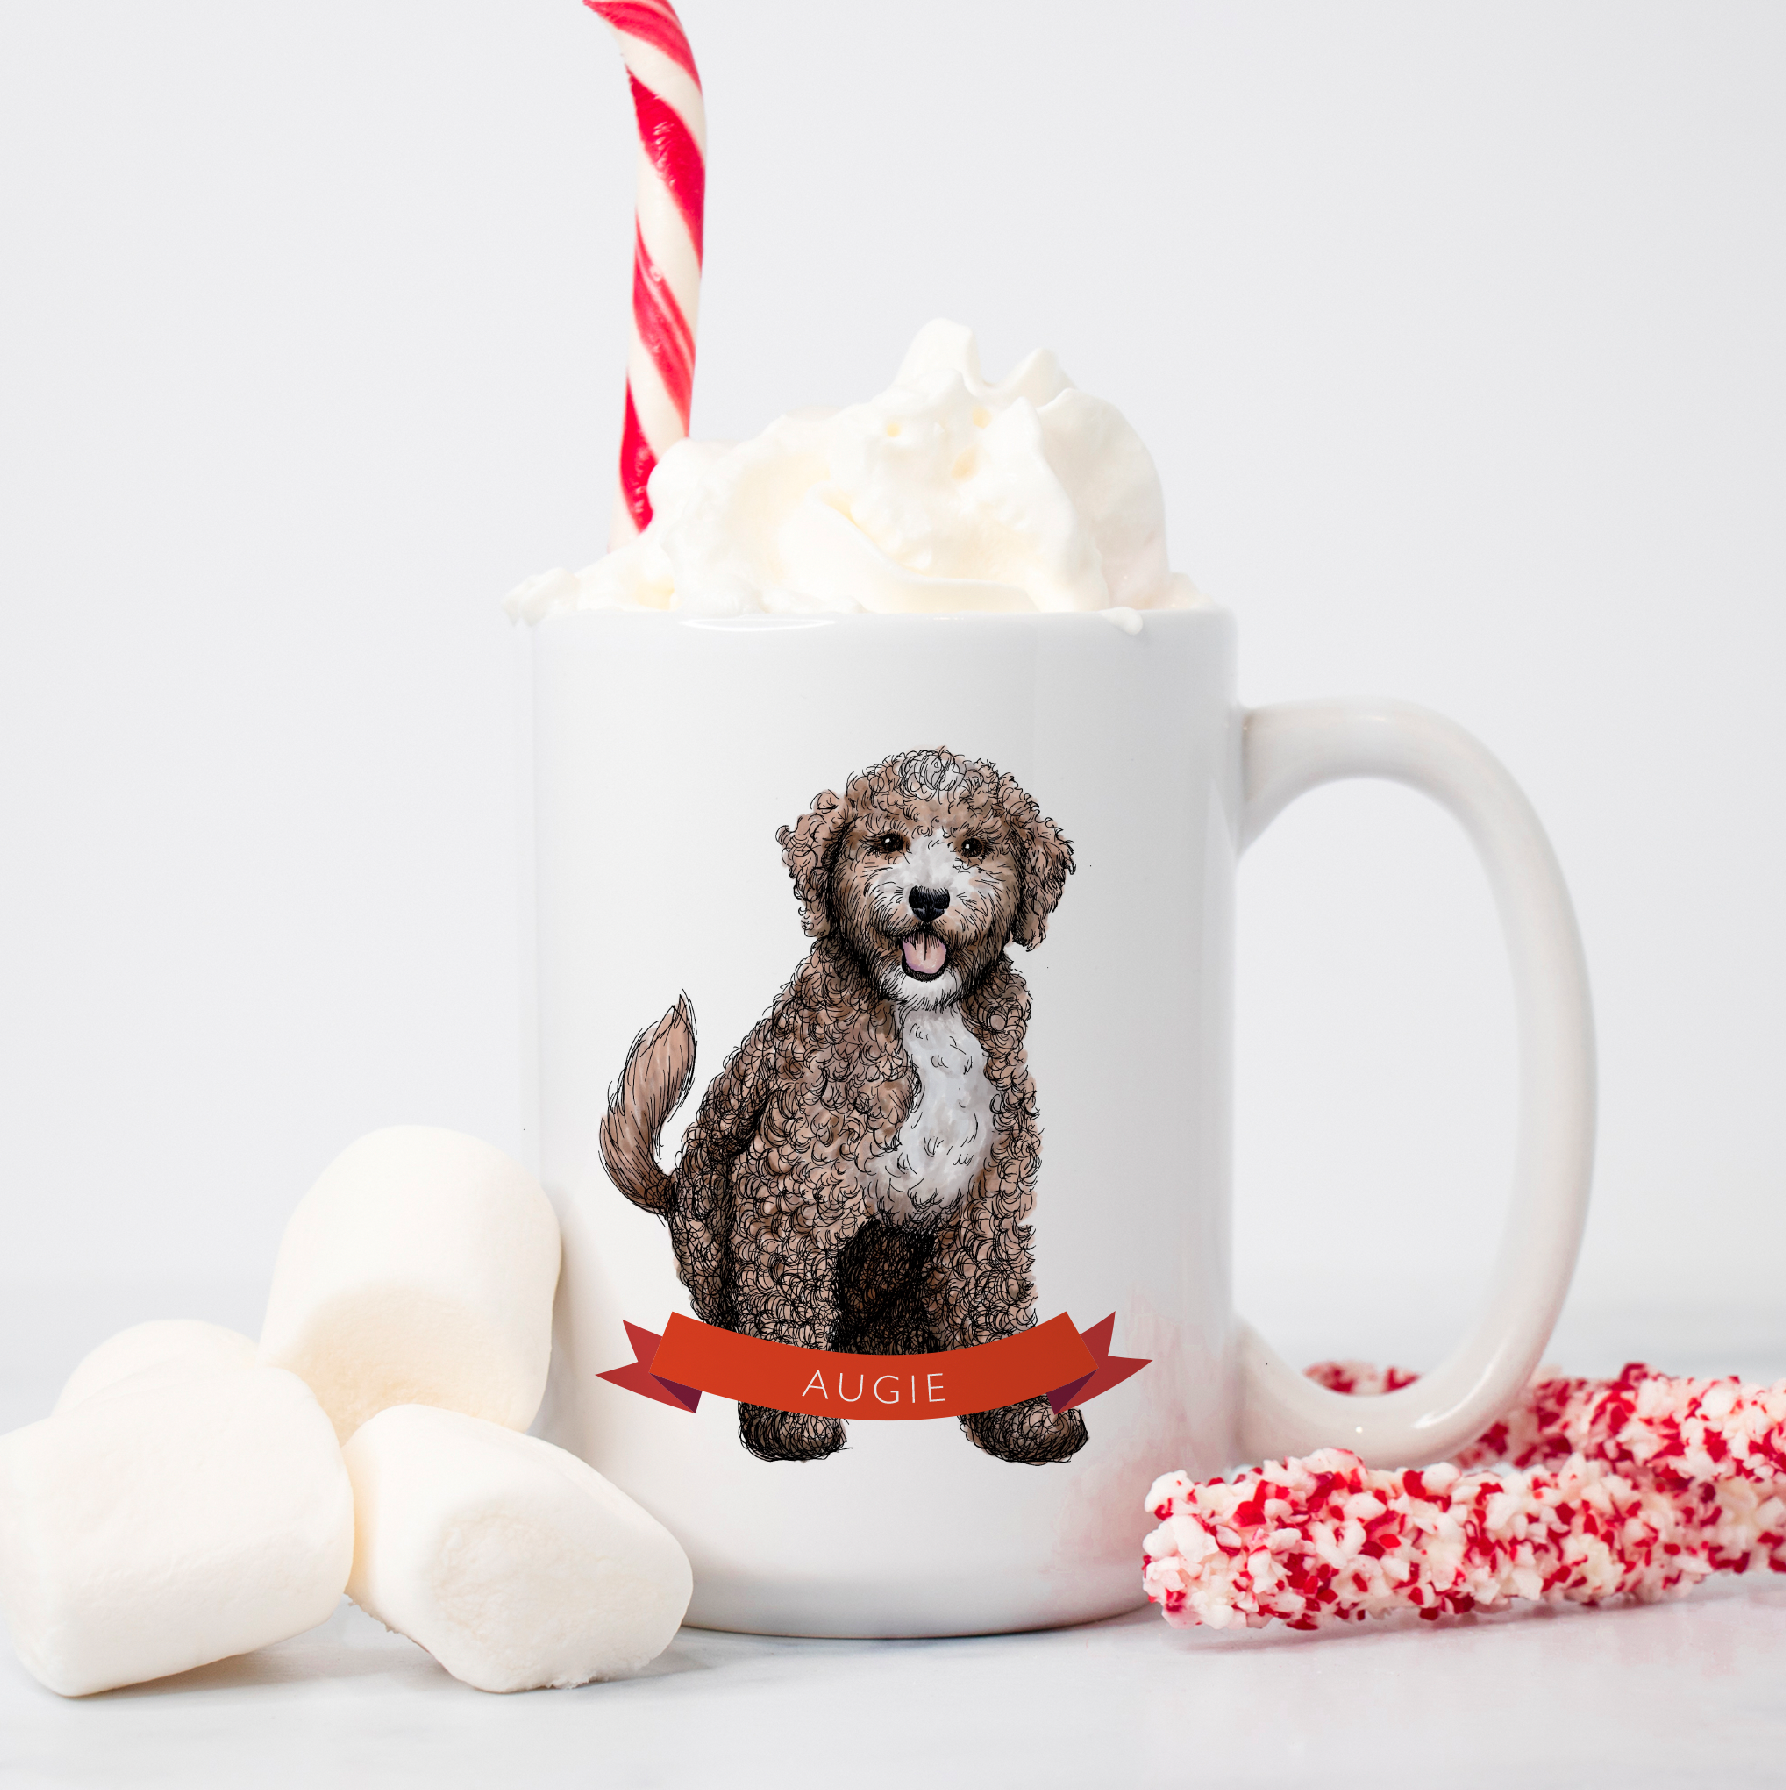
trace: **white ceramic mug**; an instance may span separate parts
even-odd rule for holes
[[[1427,712],[1377,701],[1238,708],[1232,617],[1215,606],[1161,613],[701,618],[605,611],[554,616],[531,631],[538,1164],[565,1226],[555,1362],[542,1426],[654,1512],[689,1549],[697,1625],[792,1634],[899,1636],[1019,1629],[1099,1618],[1138,1604],[1142,1498],[1153,1477],[1344,1443],[1382,1465],[1437,1460],[1495,1418],[1536,1366],[1567,1287],[1585,1213],[1592,1154],[1593,1050],[1586,972],[1568,896],[1537,818],[1503,769],[1459,729]],[[1300,1377],[1232,1312],[1229,1257],[1232,916],[1237,857],[1289,800],[1322,782],[1361,775],[1403,780],[1447,806],[1469,833],[1494,888],[1514,974],[1523,1075],[1515,1191],[1490,1298],[1452,1355],[1412,1388],[1349,1401]],[[1113,1356],[1149,1364],[1112,1385],[1030,1359],[990,1415],[929,1415],[981,1356],[960,1353],[1033,1325],[1070,1350],[1109,1313]],[[816,1377],[782,1395],[714,1376],[699,1401],[652,1350],[717,1330]],[[913,1370],[853,1378],[795,1345],[845,1357],[912,1354]]]

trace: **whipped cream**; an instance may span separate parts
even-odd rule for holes
[[[1004,611],[1032,613],[1182,607],[1202,601],[1191,581],[1168,570],[1161,485],[1148,450],[1113,405],[1074,388],[1051,351],[1034,351],[996,385],[982,378],[976,338],[966,327],[939,319],[921,330],[888,390],[850,408],[795,410],[744,443],[681,441],[666,453],[648,483],[654,519],[638,539],[576,574],[558,568],[527,580],[504,599],[505,609],[518,622],[583,608],[669,609],[691,614]]]

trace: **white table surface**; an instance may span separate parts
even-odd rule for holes
[[[321,1628],[272,1648],[149,1685],[70,1702],[42,1689],[0,1645],[0,1784],[200,1787],[367,1784],[786,1787],[1356,1784],[1664,1786],[1786,1784],[1786,1576],[1765,1582],[1721,1579],[1668,1606],[1526,1612],[1421,1624],[1409,1618],[1320,1633],[1173,1631],[1150,1609],[1093,1627],[1015,1636],[891,1643],[778,1640],[689,1630],[638,1680],[501,1698],[472,1691],[347,1603]],[[144,1312],[38,1311],[27,1333],[15,1299],[0,1389],[0,1429],[41,1415],[82,1347]],[[1734,1370],[1773,1378],[1779,1364],[1735,1360]],[[1571,1363],[1599,1371],[1578,1342]]]

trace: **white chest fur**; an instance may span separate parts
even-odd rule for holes
[[[991,1089],[984,1072],[984,1052],[954,1006],[939,1009],[907,1007],[901,1013],[901,1038],[916,1075],[917,1091],[913,1106],[893,1146],[870,1163],[870,1196],[880,1216],[896,1222],[953,1205],[971,1185],[985,1159],[992,1137]]]

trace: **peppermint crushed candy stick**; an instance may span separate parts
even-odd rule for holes
[[[1727,1478],[1672,1489],[1648,1477],[1629,1478],[1575,1454],[1557,1468],[1466,1473],[1453,1464],[1395,1471],[1368,1469],[1348,1450],[1330,1449],[1199,1485],[1180,1471],[1155,1481],[1147,1506],[1160,1525],[1144,1542],[1144,1587],[1173,1626],[1262,1626],[1275,1619],[1301,1629],[1413,1608],[1424,1618],[1505,1608],[1514,1601],[1598,1603],[1622,1596],[1651,1602],[1683,1594],[1714,1571],[1786,1570],[1786,1488]]]
[[[1469,1468],[1503,1462],[1520,1467],[1559,1463],[1574,1454],[1675,1487],[1735,1479],[1766,1486],[1786,1479],[1786,1380],[1770,1387],[1744,1384],[1734,1377],[1707,1379],[1664,1376],[1640,1363],[1630,1363],[1610,1381],[1543,1374],[1503,1418],[1457,1455],[1457,1464]],[[1395,1367],[1380,1370],[1359,1362],[1324,1362],[1307,1369],[1308,1376],[1333,1390],[1367,1396],[1395,1390],[1418,1377]]]

